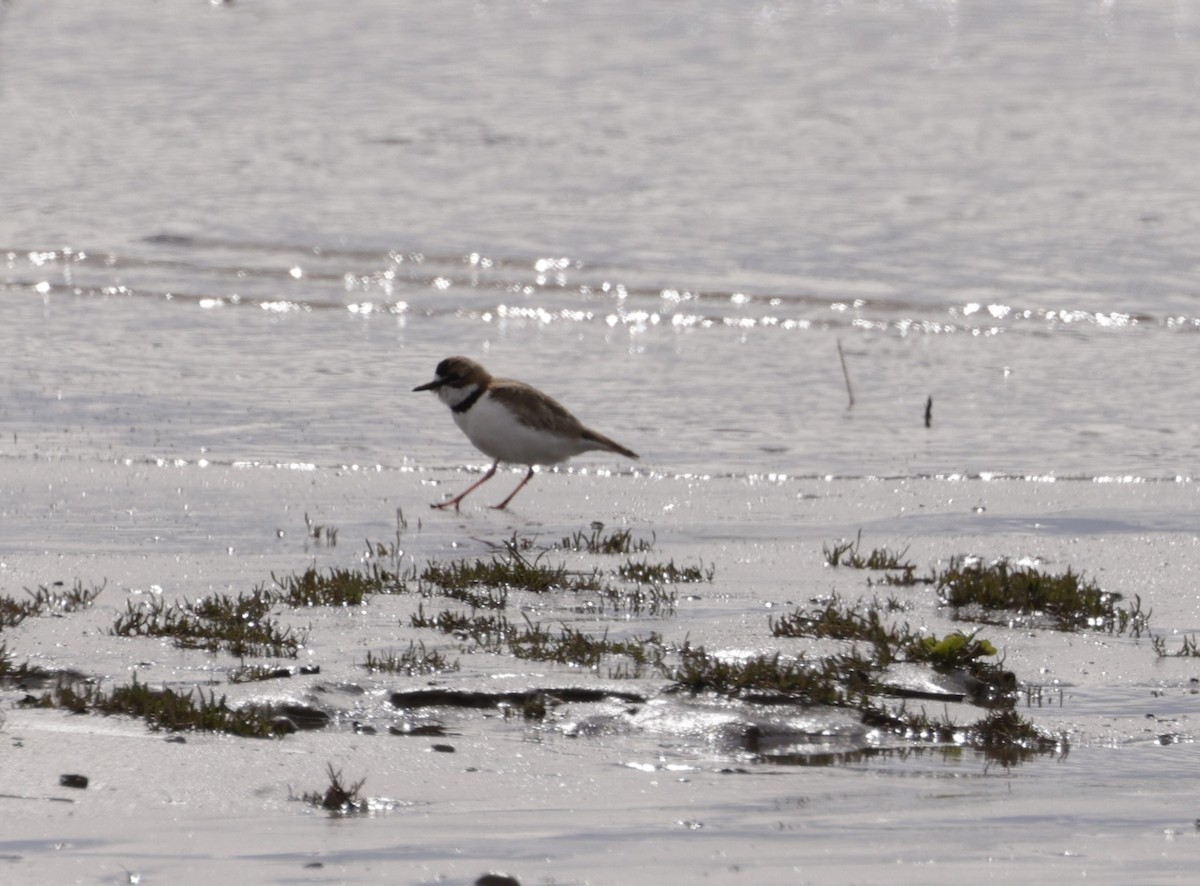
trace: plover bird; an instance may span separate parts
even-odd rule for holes
[[[494,378],[478,363],[466,357],[457,356],[444,359],[436,367],[434,380],[414,388],[414,392],[432,391],[451,409],[454,420],[475,447],[495,461],[482,478],[453,499],[431,505],[437,508],[455,507],[455,511],[466,496],[494,476],[500,462],[527,465],[528,472],[511,494],[494,508],[503,510],[533,476],[537,465],[555,464],[582,453],[595,450],[612,452],[634,459],[639,457],[636,453],[584,425],[560,403],[538,389],[517,380]]]

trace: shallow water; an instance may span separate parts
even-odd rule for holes
[[[18,410],[16,427],[108,424],[130,449],[153,435],[160,455],[187,458],[216,443],[234,459],[290,446],[296,458],[329,461],[347,437],[362,441],[362,459],[384,463],[470,457],[466,445],[427,433],[430,405],[402,395],[446,352],[467,352],[553,391],[598,425],[637,439],[652,464],[701,473],[1191,475],[1198,455],[1193,356],[1200,315],[1192,289],[1194,144],[1197,23],[1190,3],[1164,10],[1088,3],[964,10],[959,4],[685,4],[632,16],[620,3],[589,10],[480,4],[457,16],[380,3],[334,13],[266,3],[192,7],[177,15],[135,2],[81,10],[70,4],[7,4],[0,13],[6,209],[0,230]],[[379,415],[367,432],[313,427],[311,415],[358,415]],[[112,401],[61,382],[100,375]],[[841,341],[856,398],[850,411],[837,342]],[[113,366],[113,338],[128,336],[131,356]],[[933,398],[933,428],[922,426],[927,398]]]
[[[42,665],[186,683],[224,675],[230,663],[104,634],[125,599],[247,589],[276,571],[358,562],[361,539],[392,539],[399,508],[411,522],[403,544],[414,561],[479,553],[516,531],[554,540],[597,519],[658,535],[662,556],[713,562],[718,580],[681,615],[677,631],[727,651],[769,650],[763,615],[831,589],[820,545],[862,530],[869,543],[909,549],[919,567],[961,552],[1027,557],[1091,572],[1148,601],[1171,644],[1200,626],[1195,594],[1200,309],[1195,292],[1200,11],[1195,4],[721,3],[559,5],[360,3],[343,8],[270,2],[89,4],[0,2],[0,364],[7,382],[0,400],[0,579],[6,594],[53,580],[109,581],[95,614],[22,626],[2,640]],[[1034,714],[1040,725],[1072,734],[1071,755],[998,774],[976,758],[886,754],[826,772],[812,792],[796,783],[812,771],[760,765],[724,788],[730,750],[642,730],[610,744],[472,722],[465,728],[521,822],[499,822],[456,763],[338,731],[266,745],[197,739],[192,766],[232,745],[227,797],[193,784],[179,820],[230,846],[193,856],[177,834],[162,862],[135,841],[116,850],[106,821],[87,824],[101,850],[65,857],[29,848],[65,823],[49,815],[0,848],[40,875],[119,876],[119,862],[207,877],[221,863],[263,881],[295,875],[313,837],[281,786],[319,781],[328,758],[398,795],[411,768],[434,767],[407,796],[435,805],[412,848],[373,854],[391,815],[332,838],[346,882],[403,872],[411,881],[470,880],[490,860],[522,869],[524,882],[611,880],[623,851],[653,877],[686,859],[695,877],[740,868],[784,877],[800,831],[814,882],[890,880],[897,860],[911,876],[1011,876],[1016,869],[1173,882],[1197,852],[1177,775],[1193,757],[1189,660],[1155,660],[1145,643],[1011,631],[998,635],[1020,679],[1066,692],[1070,703]],[[482,463],[433,397],[410,393],[451,352],[536,384],[643,457],[635,466],[592,455],[532,482],[509,517],[477,510],[516,484],[517,474],[496,478],[462,518],[426,512],[425,503],[468,484]],[[311,655],[349,682],[364,651],[402,642],[404,612],[381,603],[360,614],[315,615]],[[63,756],[59,715],[21,711],[7,728],[50,759],[21,763],[8,792],[41,795]],[[112,739],[90,719],[72,750],[96,766],[145,731],[135,724]],[[546,677],[473,657],[459,680],[527,683]],[[241,845],[238,822],[278,831],[280,856]],[[949,802],[932,786],[912,816],[909,777],[967,786]],[[340,529],[336,549],[305,541],[305,516]],[[496,826],[468,850],[445,833],[462,821]],[[662,776],[660,756],[703,771],[691,788]],[[154,819],[154,791],[120,780]],[[639,828],[666,828],[664,863]],[[395,713],[372,701],[352,713],[385,721]],[[648,796],[670,782],[667,820]],[[1094,813],[1093,800],[1116,794],[1130,803]],[[591,784],[613,777],[621,788],[599,800]],[[235,787],[264,764],[256,795]],[[933,835],[950,826],[960,847],[949,851]],[[772,832],[777,807],[802,811]],[[163,840],[171,824],[145,821]]]

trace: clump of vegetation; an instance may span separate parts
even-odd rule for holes
[[[864,557],[861,553],[861,530],[854,541],[842,541],[823,546],[823,552],[826,564],[832,567],[846,566],[857,569],[878,570],[901,570],[910,572],[915,569],[914,564],[903,560],[908,549],[896,552],[886,548],[874,549]]]
[[[1158,634],[1151,636],[1151,642],[1155,653],[1159,658],[1172,657],[1186,657],[1195,658],[1200,657],[1200,640],[1197,639],[1197,634],[1182,637],[1180,648],[1172,653],[1168,651],[1166,638]]]
[[[484,585],[462,584],[453,583],[441,589],[441,595],[465,603],[472,609],[501,610],[507,608],[509,590],[506,586],[498,587]]]
[[[652,563],[648,561],[637,562],[631,559],[618,568],[617,573],[621,579],[646,584],[668,584],[712,582],[715,574],[715,567],[705,567],[701,564],[694,566],[677,566],[673,560],[666,563]]]
[[[373,563],[365,569],[332,568],[322,573],[311,566],[301,574],[281,577],[271,575],[277,589],[271,593],[282,604],[296,608],[320,606],[363,606],[369,597],[379,594],[404,593],[407,589],[405,582],[397,573],[384,568],[377,563]]]
[[[1007,766],[1013,766],[1039,755],[1058,751],[1065,752],[1067,745],[1065,737],[1052,737],[1043,733],[1031,722],[1012,709],[1006,710],[993,710],[966,730],[965,735],[969,745],[984,752],[988,758]]]
[[[408,648],[402,652],[391,650],[378,655],[368,651],[363,667],[372,672],[398,673],[412,676],[439,673],[459,670],[459,665],[457,661],[452,662],[436,650],[427,649],[423,642],[410,642]]]
[[[603,614],[610,611],[635,616],[657,617],[674,615],[677,601],[677,592],[656,584],[640,584],[632,589],[628,589],[606,586],[599,591],[597,598],[588,600],[576,607],[576,611],[593,611],[597,614]]]
[[[872,658],[879,668],[886,668],[894,660],[923,661],[940,670],[967,670],[979,677],[984,676],[978,659],[996,654],[996,648],[987,640],[977,640],[975,634],[962,634],[960,630],[941,638],[920,635],[907,624],[890,624],[884,616],[884,606],[877,600],[865,605],[851,605],[835,594],[825,603],[810,610],[797,610],[778,619],[769,619],[770,630],[774,636],[812,636],[830,639],[869,642],[872,648]]]
[[[967,635],[960,632],[954,632],[939,640],[936,636],[931,636],[914,639],[909,647],[909,660],[927,661],[935,667],[942,669],[955,669],[973,666],[980,657],[997,655],[997,650],[989,641],[976,639],[977,632]]]
[[[339,530],[335,527],[315,523],[306,512],[304,516],[308,537],[318,545],[324,544],[330,547],[336,546],[338,538]]]
[[[543,561],[546,551],[530,557],[531,541],[515,536],[503,543],[502,551],[486,559],[464,559],[444,563],[432,561],[414,573],[419,593],[429,597],[435,594],[464,602],[473,610],[504,610],[507,606],[510,592],[520,591],[538,594],[560,591],[579,594],[597,594],[576,606],[577,610],[597,613],[618,612],[628,615],[662,616],[674,614],[677,594],[663,586],[681,582],[712,581],[713,570],[700,567],[679,567],[673,563],[659,564],[628,562],[618,569],[619,578],[637,585],[633,590],[606,583],[599,570],[572,571],[564,564],[548,564]],[[598,529],[579,543],[627,551],[631,546],[623,533],[618,541],[596,536]]]
[[[1002,662],[984,662],[983,658],[999,655],[993,643],[985,639],[977,639],[978,631],[968,634],[953,632],[940,639],[935,636],[916,638],[905,648],[905,660],[929,663],[934,669],[945,672],[963,672],[975,680],[968,693],[972,701],[994,707],[1012,708],[1018,686],[1016,675],[1004,668]]]
[[[988,761],[1007,766],[1014,766],[1038,756],[1050,753],[1067,753],[1067,738],[1046,735],[1018,713],[1012,709],[990,710],[983,718],[968,726],[959,726],[947,717],[931,717],[923,711],[891,713],[880,708],[865,708],[863,712],[863,723],[917,741],[926,741],[974,748],[982,753]]]
[[[667,651],[660,635],[652,632],[648,637],[635,637],[623,640],[610,639],[606,630],[599,636],[565,625],[556,632],[525,617],[523,626],[514,623],[501,614],[468,614],[446,610],[430,616],[420,607],[410,620],[413,627],[432,628],[474,643],[473,651],[480,650],[493,653],[507,653],[524,660],[546,661],[597,670],[605,659],[615,656],[625,657],[634,669],[625,668],[615,672],[631,676],[641,674],[646,667],[660,668]]]
[[[884,606],[875,601],[864,609],[857,605],[851,605],[835,593],[823,604],[809,610],[796,609],[793,613],[769,621],[772,635],[778,637],[809,637],[870,642],[885,652],[909,642],[914,636],[906,624],[901,628],[888,624],[883,618]],[[891,655],[885,653],[884,658],[890,661]]]
[[[417,575],[420,582],[434,585],[447,595],[474,590],[485,587],[541,593],[562,590],[572,591],[597,590],[602,586],[597,572],[583,574],[571,572],[562,564],[551,566],[541,563],[542,556],[530,559],[514,544],[509,542],[506,546],[506,556],[494,555],[488,560],[459,560],[446,564],[431,562]]]
[[[335,770],[332,764],[327,764],[327,770],[330,782],[324,791],[306,792],[299,799],[304,802],[338,815],[362,814],[370,811],[369,802],[360,796],[360,792],[365,782],[365,778],[352,783],[345,782],[341,770]]]
[[[206,698],[202,689],[181,693],[168,688],[154,689],[138,681],[135,674],[132,684],[105,691],[98,684],[62,681],[39,698],[26,702],[27,706],[65,709],[77,713],[95,712],[107,715],[118,714],[136,717],[145,721],[152,730],[221,732],[246,737],[268,737],[275,732],[273,719],[262,712],[250,709],[242,710],[229,708],[223,695],[219,700],[212,692]]]
[[[1,596],[0,601],[0,629],[15,627],[33,612],[27,601],[20,601],[8,596]]]
[[[702,648],[685,644],[679,651],[680,663],[672,675],[677,688],[693,693],[707,692],[736,697],[756,695],[784,696],[791,700],[813,705],[849,706],[869,688],[876,687],[864,662],[852,656],[833,656],[809,662],[803,655],[785,659],[779,653],[736,659],[711,655]]]
[[[969,666],[985,655],[996,655],[996,647],[986,640],[976,640],[977,631],[971,634],[964,634],[959,629],[939,640],[934,636],[925,636],[913,639],[908,648],[908,660],[927,661],[936,668],[947,670]]]
[[[1150,612],[1142,612],[1140,598],[1125,606],[1119,606],[1120,594],[1101,590],[1094,581],[1082,578],[1070,569],[1061,574],[1046,573],[1031,566],[1013,565],[1007,558],[985,563],[977,558],[953,556],[945,569],[918,577],[912,563],[904,560],[908,548],[898,552],[882,548],[861,554],[861,531],[855,541],[824,545],[823,552],[827,565],[886,571],[882,583],[894,585],[934,584],[942,601],[952,608],[956,618],[970,618],[991,623],[1006,623],[1014,619],[1043,620],[1057,630],[1095,629],[1138,636],[1148,628]]]
[[[907,624],[890,624],[884,616],[885,609],[899,607],[895,600],[885,606],[876,600],[868,604],[851,605],[836,594],[822,605],[808,611],[799,609],[770,623],[772,635],[782,637],[814,637],[870,643],[870,662],[873,669],[882,670],[895,661],[920,662],[942,671],[967,673],[981,684],[974,694],[976,700],[999,701],[1016,687],[1014,676],[996,663],[982,662],[981,658],[996,655],[997,651],[989,641],[959,632],[952,633],[943,638],[919,635]]]
[[[272,573],[270,586],[262,585],[239,595],[215,594],[193,602],[185,601],[168,604],[158,598],[143,603],[127,602],[126,610],[117,617],[111,630],[113,635],[167,637],[178,647],[227,652],[238,657],[295,657],[307,641],[307,633],[283,627],[269,617],[273,609],[283,606],[300,609],[322,606],[363,606],[372,595],[408,593],[407,579],[397,568],[400,557],[398,544],[392,546],[368,545],[368,565],[357,569],[335,567],[324,571],[311,567],[297,574],[279,576]],[[90,602],[102,587],[87,592],[78,583],[70,594],[42,594],[36,599],[52,602],[62,609]],[[315,524],[305,515],[310,536],[331,545],[336,544],[336,530]],[[234,679],[265,679],[252,671],[243,671]],[[379,561],[390,555],[394,568],[388,568]],[[399,527],[408,526],[398,511]],[[0,600],[0,620],[6,608]]]
[[[279,598],[259,588],[249,594],[236,595],[215,594],[192,603],[185,601],[168,605],[158,597],[145,604],[128,601],[125,613],[118,615],[110,633],[119,636],[168,637],[177,647],[202,649],[212,652],[223,650],[237,657],[296,657],[308,636],[278,625],[267,617]]]
[[[298,574],[279,576],[272,574],[271,586],[261,585],[246,593],[236,595],[216,594],[191,602],[185,601],[169,604],[158,598],[143,603],[127,602],[126,611],[117,617],[111,633],[121,636],[149,636],[170,638],[177,647],[221,651],[240,657],[295,657],[307,641],[307,633],[282,627],[268,616],[278,607],[301,609],[322,606],[363,606],[372,595],[406,593],[408,589],[406,578],[376,561],[360,569],[334,568],[323,571],[311,567]]]
[[[603,524],[598,522],[591,525],[590,532],[578,531],[571,535],[563,538],[555,547],[562,550],[604,555],[640,553],[650,551],[653,547],[655,539],[635,539],[631,529],[620,529],[605,533]]]
[[[823,546],[823,553],[826,565],[833,567],[846,566],[852,568],[883,572],[881,584],[906,586],[921,583],[932,583],[932,577],[918,577],[915,573],[915,565],[905,560],[908,548],[898,552],[885,548],[874,549],[864,556],[861,552],[861,530],[853,542],[843,541]]]
[[[30,599],[21,600],[5,595],[0,597],[0,630],[17,626],[26,618],[46,614],[66,614],[89,607],[106,586],[106,581],[98,586],[84,587],[81,581],[76,579],[71,588],[65,590],[63,582],[56,582],[51,585],[39,585],[36,590],[25,589]]]
[[[31,665],[27,662],[18,665],[14,663],[13,655],[8,649],[6,643],[0,642],[0,682],[19,684],[28,681],[39,681],[47,679],[51,676],[49,671],[39,667]]]
[[[1065,741],[1045,736],[1011,709],[993,710],[971,727],[960,728],[947,718],[931,718],[925,711],[891,710],[879,701],[885,690],[874,678],[874,663],[855,655],[837,655],[810,662],[802,656],[786,660],[777,654],[738,660],[723,659],[686,646],[681,652],[682,663],[675,672],[676,688],[696,693],[709,692],[751,700],[829,706],[856,710],[864,725],[920,741],[943,743],[962,743],[981,750],[989,759],[1008,765],[1065,747]]]
[[[957,618],[965,611],[981,621],[1008,621],[1008,617],[996,619],[993,613],[1005,612],[1024,619],[1047,619],[1052,626],[1060,630],[1074,630],[1086,628],[1138,635],[1148,626],[1149,613],[1142,613],[1140,597],[1127,607],[1117,607],[1121,594],[1103,591],[1093,580],[1086,580],[1069,569],[1063,574],[1050,574],[1029,566],[1014,566],[1006,558],[987,563],[975,558],[954,557],[947,568],[936,575],[936,588],[944,604],[953,608]]]
[[[39,585],[35,591],[26,590],[32,598],[30,602],[34,611],[40,614],[63,614],[75,612],[88,608],[105,588],[107,583],[103,582],[98,586],[94,585],[85,588],[80,580],[76,579],[70,589],[64,589],[63,583],[57,582],[50,586]]]
[[[461,641],[470,640],[475,646],[469,651],[499,652],[503,650],[505,639],[512,630],[511,624],[503,614],[492,615],[468,614],[450,610],[444,610],[432,615],[427,615],[422,604],[418,606],[418,611],[409,617],[411,626],[418,628],[430,628],[446,634],[452,634]]]
[[[666,649],[660,635],[652,633],[647,637],[634,637],[623,640],[611,639],[606,629],[599,637],[563,624],[557,633],[548,630],[526,618],[526,628],[511,633],[508,639],[508,650],[516,657],[528,660],[547,661],[596,670],[607,657],[622,656],[635,666],[639,675],[644,667],[661,668]]]

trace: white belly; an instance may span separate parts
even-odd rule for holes
[[[476,448],[494,459],[514,464],[539,465],[555,464],[594,447],[577,437],[570,437],[547,430],[532,428],[519,422],[508,409],[492,400],[490,396],[485,395],[465,413],[452,412],[454,420]]]

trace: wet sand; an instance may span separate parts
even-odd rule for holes
[[[236,660],[107,634],[128,599],[245,591],[277,574],[360,562],[365,540],[396,540],[414,561],[483,555],[514,533],[551,542],[599,520],[655,538],[654,559],[712,565],[714,581],[683,587],[674,617],[611,624],[611,631],[654,631],[716,651],[796,653],[811,641],[771,639],[766,620],[818,595],[871,596],[864,572],[824,566],[822,545],[863,531],[863,545],[904,550],[921,571],[958,553],[1033,559],[1049,571],[1082,570],[1108,590],[1141,597],[1171,649],[1200,624],[1195,578],[1195,484],[956,479],[758,480],[586,472],[539,475],[507,514],[481,507],[520,478],[504,473],[459,515],[430,511],[426,504],[472,479],[460,471],[5,460],[3,589],[9,594],[55,581],[107,584],[92,608],[84,613],[31,619],[2,635],[15,657],[48,668],[75,668],[107,681],[209,686],[237,703],[268,699],[313,703],[335,712],[334,726],[268,741],[189,733],[181,744],[126,718],[15,708],[20,689],[5,688],[2,856],[9,882],[139,882],[468,883],[487,870],[504,869],[524,883],[630,883],[718,881],[880,883],[1006,879],[1186,883],[1200,855],[1188,772],[1194,767],[1195,659],[1156,656],[1148,639],[989,626],[982,628],[1025,688],[1040,687],[1040,703],[1018,709],[1046,732],[1065,734],[1069,749],[1006,769],[967,749],[882,737],[832,766],[772,764],[716,739],[704,720],[654,719],[663,679],[620,680],[499,656],[455,653],[454,642],[406,624],[417,599],[379,596],[359,610],[283,613],[283,620],[310,631],[300,662],[320,665],[320,676],[225,686]],[[645,692],[653,698],[631,729],[573,729],[587,717],[624,716],[621,702],[561,707],[538,726],[491,711],[443,711],[447,737],[389,735],[403,715],[388,704],[389,693],[434,684],[451,688],[598,684]],[[457,657],[462,670],[434,677],[371,676],[361,666],[365,653],[403,646],[418,636]],[[375,813],[338,820],[293,798],[326,787],[329,763],[363,785]],[[908,621],[941,636],[954,624],[922,586],[905,590]],[[306,538],[304,515],[339,530],[335,547]],[[547,602],[529,614],[551,624],[566,608]],[[64,772],[88,775],[86,791],[59,786]],[[397,508],[409,524],[397,537]]]

